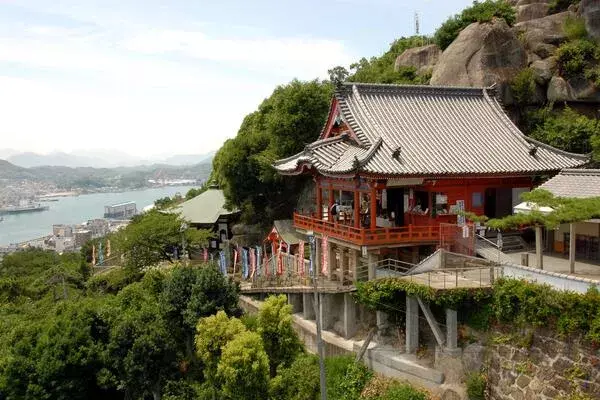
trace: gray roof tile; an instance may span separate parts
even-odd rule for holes
[[[600,197],[600,170],[596,169],[568,169],[562,171],[558,174],[540,186],[539,188],[547,190],[558,197],[572,197],[577,198],[596,197]]]
[[[551,171],[583,165],[589,160],[587,156],[568,153],[538,142],[523,135],[508,117],[496,99],[488,93],[489,89],[370,84],[343,84],[335,94],[340,107],[342,117],[356,135],[358,143],[347,136],[323,139],[325,132],[321,133],[321,139],[308,146],[304,152],[275,163],[275,168],[282,173],[300,173],[299,165],[310,164],[323,174],[342,174],[354,171],[357,158],[362,172],[390,175],[421,175],[527,173]],[[399,149],[399,157],[395,158],[391,155]]]

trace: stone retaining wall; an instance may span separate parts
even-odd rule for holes
[[[600,353],[577,342],[567,342],[547,336],[534,334],[530,348],[524,348],[509,344],[497,344],[488,346],[488,391],[490,400],[540,400],[553,399],[579,392],[587,395],[591,399],[600,399]]]

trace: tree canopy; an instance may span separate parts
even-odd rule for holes
[[[280,177],[271,164],[278,159],[290,156],[302,150],[306,144],[316,140],[322,128],[329,109],[332,92],[332,84],[317,80],[305,82],[295,80],[286,85],[278,86],[271,95],[260,104],[259,109],[245,117],[236,137],[226,141],[213,159],[213,177],[220,185],[230,206],[238,207],[242,212],[242,218],[248,222],[270,224],[272,220],[282,217],[288,218],[295,206],[294,200],[307,178]]]

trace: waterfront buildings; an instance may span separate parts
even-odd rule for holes
[[[115,219],[129,219],[137,214],[137,210],[135,202],[124,202],[126,203],[114,204],[116,205],[105,206],[104,214],[104,218]]]

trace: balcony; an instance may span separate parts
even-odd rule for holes
[[[399,227],[356,228],[353,226],[339,222],[333,222],[304,215],[298,213],[294,213],[294,226],[300,229],[309,230],[358,245],[371,245],[423,244],[436,243],[439,239],[440,229],[438,225],[432,226],[415,226],[411,225]]]

